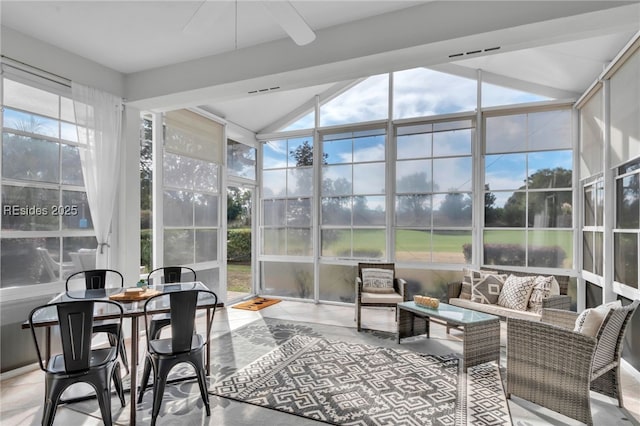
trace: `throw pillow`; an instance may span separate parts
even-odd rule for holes
[[[621,307],[621,301],[614,301],[594,308],[586,309],[576,318],[574,330],[575,331],[591,337],[596,337],[600,329],[610,310]]]
[[[394,293],[395,291],[393,284],[393,277],[394,271],[390,269],[368,268],[364,268],[362,271],[363,291],[371,293]]]
[[[472,286],[474,282],[478,282],[483,278],[483,274],[498,273],[494,271],[484,271],[476,270],[468,268],[463,268],[463,279],[460,293],[459,298],[468,300],[472,300]]]
[[[549,297],[552,293],[553,282],[556,279],[552,276],[536,276],[535,279],[534,284],[528,304],[528,311],[534,312],[540,314],[542,313],[543,300]],[[557,280],[556,283],[557,286]]]
[[[509,275],[505,282],[498,299],[498,305],[508,308],[523,311],[527,309],[528,303],[532,289],[535,283],[535,276],[527,276],[517,277],[513,275]]]
[[[483,274],[482,279],[472,284],[472,294],[471,301],[486,304],[496,304],[498,300],[501,290],[507,277],[506,275],[487,274]]]

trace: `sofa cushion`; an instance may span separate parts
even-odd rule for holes
[[[483,304],[458,298],[450,298],[448,304],[498,316],[505,318],[511,318],[531,320],[536,321],[540,321],[540,315],[533,312],[516,310],[507,308],[497,305]]]
[[[513,275],[510,275],[506,280],[498,299],[498,305],[512,309],[526,311],[531,293],[533,287],[535,283],[535,276],[527,276],[517,277]]]
[[[472,284],[472,295],[471,300],[475,302],[487,304],[496,304],[498,300],[501,290],[507,277],[506,275],[488,274],[483,273],[481,279]]]
[[[555,295],[559,294],[559,286],[554,276],[536,276],[534,284],[529,300],[527,310],[541,314],[543,306],[543,300],[547,298],[551,295]]]
[[[371,293],[394,293],[395,291],[393,284],[394,272],[392,269],[371,268],[363,268],[362,271],[363,291]]]
[[[600,329],[610,310],[618,308],[622,306],[620,301],[615,301],[593,308],[586,309],[576,318],[574,331],[593,337],[597,336]]]
[[[463,299],[472,300],[472,287],[474,283],[478,282],[483,279],[483,274],[497,273],[493,271],[482,271],[469,268],[463,268],[463,279],[460,293],[459,297]]]

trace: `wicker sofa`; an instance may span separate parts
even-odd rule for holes
[[[517,310],[494,304],[485,304],[466,299],[461,298],[462,282],[454,282],[448,284],[448,290],[447,299],[449,304],[498,316],[504,319],[511,318],[525,319],[539,321],[541,316],[539,313],[526,310]],[[571,306],[571,298],[567,294],[568,285],[570,277],[562,275],[554,275],[559,287],[560,294],[550,296],[542,301],[542,308],[551,308],[556,309],[569,310]],[[500,270],[491,268],[491,271],[499,274],[503,274],[519,276],[538,275],[519,271]]]

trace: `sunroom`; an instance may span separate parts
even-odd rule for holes
[[[493,266],[523,272],[568,275],[573,312],[621,299],[623,305],[640,298],[640,7],[638,2],[350,2],[342,6],[320,2],[290,2],[315,30],[315,40],[300,46],[285,29],[263,26],[259,2],[124,2],[117,9],[107,3],[9,2],[2,3],[2,192],[0,290],[2,309],[2,374],[31,365],[35,358],[30,337],[21,327],[29,310],[64,290],[68,274],[98,266],[119,270],[130,287],[156,267],[174,265],[190,266],[226,307],[256,295],[291,301],[352,307],[358,262],[393,262],[413,295],[425,294],[445,301],[448,283],[462,280],[462,268]],[[93,136],[79,108],[92,102],[81,96],[83,87],[120,99],[114,149],[86,155]],[[640,368],[639,316],[635,315],[626,339],[623,360],[637,372]],[[139,24],[144,32],[125,27],[146,14],[153,23]],[[100,14],[111,17],[116,25],[101,24]]]

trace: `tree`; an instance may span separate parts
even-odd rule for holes
[[[470,222],[472,206],[472,200],[467,194],[459,193],[447,193],[444,200],[441,205],[439,210],[439,214],[442,219],[446,218],[446,220],[449,224],[454,225],[458,222],[462,222],[464,224],[468,224],[465,222]]]
[[[298,146],[294,149],[289,151],[289,155],[291,155],[296,161],[296,167],[313,166],[313,146],[306,139],[302,144]],[[328,153],[323,153],[322,156],[323,164],[327,164]]]

